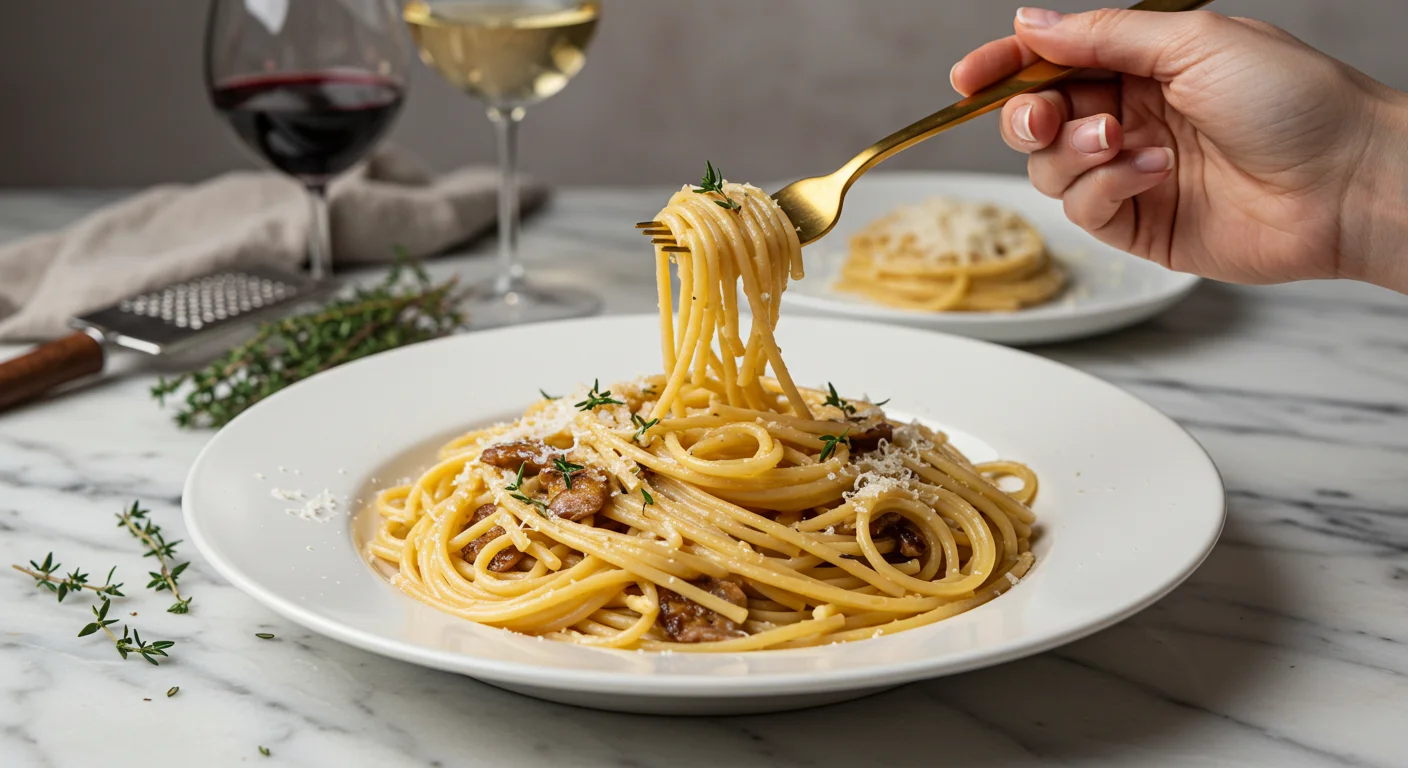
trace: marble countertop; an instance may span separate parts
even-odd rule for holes
[[[990,669],[912,685],[849,704],[769,716],[675,719],[601,713],[542,703],[463,678],[371,655],[289,625],[219,579],[188,544],[178,549],[191,563],[181,585],[195,600],[189,616],[165,614],[166,602],[142,589],[148,562],[112,516],[137,498],[172,539],[181,538],[180,494],[187,467],[211,434],[178,430],[146,394],[155,374],[137,356],[119,360],[107,380],[0,417],[0,549],[6,565],[45,556],[101,574],[115,564],[130,597],[113,607],[148,636],[176,640],[171,659],[159,667],[118,657],[102,637],[76,638],[92,600],[72,597],[60,605],[17,572],[0,580],[0,762],[6,766],[235,765],[487,765],[752,766],[757,765],[1408,766],[1408,297],[1349,283],[1307,283],[1267,289],[1208,285],[1158,320],[1110,336],[1033,350],[1116,383],[1177,419],[1206,447],[1225,477],[1231,508],[1226,530],[1212,555],[1184,586],[1134,618],[1058,650]],[[542,277],[585,285],[605,295],[607,312],[654,311],[653,279],[630,225],[660,202],[660,190],[568,190],[527,226],[523,246]],[[60,225],[112,197],[103,194],[0,193],[0,242]],[[474,278],[491,268],[488,245],[437,263],[433,270]],[[0,346],[0,359],[20,349]]]

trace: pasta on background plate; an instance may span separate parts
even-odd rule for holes
[[[898,209],[871,223],[851,238],[849,252],[834,286],[837,290],[856,294],[881,305],[916,311],[1011,311],[1052,301],[1068,283],[1067,271],[1051,257],[1038,231],[1018,214],[995,205],[939,197]]]

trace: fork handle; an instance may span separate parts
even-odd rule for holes
[[[1001,108],[1013,97],[1046,88],[1070,77],[1076,69],[1040,60],[1021,71],[882,139],[851,160],[842,171],[851,181],[891,156],[950,128]],[[1177,12],[1195,10],[1209,4],[1213,0],[1145,0],[1132,6],[1130,10],[1162,12]]]
[[[102,371],[105,354],[102,346],[89,334],[79,331],[59,340],[45,344],[19,357],[0,363],[0,411],[37,397],[57,386]]]

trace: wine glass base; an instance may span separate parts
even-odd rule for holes
[[[579,289],[540,286],[519,280],[507,291],[498,290],[492,282],[481,283],[471,287],[460,304],[468,315],[470,327],[476,330],[588,316],[598,313],[603,305],[599,296]]]

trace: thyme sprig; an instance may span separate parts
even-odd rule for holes
[[[147,517],[150,511],[141,508],[139,502],[134,501],[131,507],[118,514],[118,527],[126,529],[146,547],[145,557],[154,557],[160,565],[160,571],[148,572],[151,579],[146,587],[158,591],[170,591],[177,601],[166,610],[171,613],[180,614],[188,613],[192,597],[183,598],[178,587],[178,580],[190,562],[173,564],[176,546],[181,540],[169,542],[165,540],[160,527]]]
[[[124,623],[122,636],[119,638],[110,627],[117,623],[117,619],[106,619],[110,606],[110,598],[106,595],[101,595],[101,606],[91,606],[95,621],[88,624],[78,633],[78,637],[84,637],[101,630],[109,636],[120,656],[125,660],[134,652],[153,665],[159,665],[156,657],[168,657],[167,650],[175,645],[174,641],[160,640],[148,643],[141,638],[139,632]]]
[[[599,390],[599,379],[596,379],[588,395],[587,399],[574,404],[577,409],[584,411],[590,411],[602,405],[616,404],[617,405],[626,405],[623,401],[612,398],[612,393],[609,389],[603,392]]]
[[[642,484],[641,491],[643,498],[642,513],[644,513],[645,507],[650,505],[654,505],[655,501],[652,496]]]
[[[539,388],[539,392],[543,399],[550,401],[558,400],[562,396],[554,396],[549,394],[543,389]]]
[[[121,637],[112,628],[119,620],[108,618],[112,597],[125,597],[120,588],[124,585],[113,582],[116,566],[110,569],[102,585],[91,584],[87,573],[77,568],[60,578],[61,566],[50,551],[42,561],[30,560],[29,569],[15,564],[12,568],[33,578],[38,588],[51,590],[61,603],[66,596],[87,589],[95,592],[101,602],[90,607],[94,620],[83,627],[76,636],[83,637],[102,631],[107,635],[122,658],[135,654],[154,665],[158,665],[157,657],[168,657],[167,650],[175,645],[174,641],[162,640],[148,642],[142,639],[138,630],[123,624]],[[118,514],[119,527],[125,528],[146,546],[144,557],[155,557],[161,568],[160,572],[149,572],[152,580],[146,587],[159,591],[171,591],[178,601],[167,610],[173,613],[187,613],[192,598],[180,596],[177,581],[189,563],[173,564],[177,546],[181,541],[166,541],[159,526],[147,518],[148,511],[141,508],[139,502],[134,502],[131,507]],[[167,696],[173,695],[177,689],[172,687]]]
[[[30,568],[12,564],[13,569],[34,578],[38,588],[46,589],[56,594],[57,602],[61,602],[71,593],[77,593],[84,589],[93,590],[99,594],[121,597],[126,596],[120,591],[121,583],[114,584],[112,580],[116,567],[111,568],[103,585],[88,584],[88,575],[77,568],[60,578],[56,577],[55,573],[60,572],[61,564],[54,562],[53,553],[49,552],[42,563],[33,560],[29,561]]]
[[[542,517],[547,517],[546,512],[548,505],[540,500],[532,498],[520,492],[515,492],[510,494],[511,498],[515,499],[534,508]]]
[[[834,454],[839,444],[844,442],[848,447],[850,443],[848,436],[849,431],[848,427],[840,436],[824,435],[820,437],[824,444],[823,450],[820,455],[820,461],[825,462]]]
[[[527,463],[522,463],[517,471],[514,481],[510,484],[505,486],[505,490],[510,493],[510,497],[529,505],[539,512],[541,516],[546,517],[547,504],[539,500],[531,498],[520,491],[523,478],[524,469]]]
[[[583,465],[573,463],[569,461],[563,456],[560,455],[553,458],[553,465],[564,477],[566,489],[570,490],[572,487],[572,478],[573,474],[583,469]]]
[[[204,368],[169,379],[161,378],[150,392],[160,402],[185,391],[184,398],[174,417],[180,427],[221,426],[257,402],[294,383],[332,367],[390,349],[446,335],[464,326],[466,319],[453,292],[454,278],[434,286],[422,268],[403,260],[391,269],[383,283],[370,288],[357,288],[317,310],[263,325],[252,339],[236,347]]]
[[[827,386],[829,394],[824,402],[825,405],[836,407],[848,415],[854,415],[857,409],[845,399],[840,397],[836,389],[832,383],[828,382]]]
[[[40,588],[46,588],[56,593],[59,603],[68,594],[87,589],[96,591],[100,600],[99,604],[90,607],[95,620],[84,626],[78,633],[77,637],[85,637],[101,630],[106,633],[123,659],[134,652],[153,665],[158,665],[157,657],[168,657],[166,650],[174,646],[174,641],[161,640],[148,643],[141,638],[139,632],[124,624],[121,638],[109,628],[119,620],[107,618],[111,605],[111,597],[126,597],[119,589],[122,585],[113,583],[112,578],[116,569],[110,569],[104,584],[100,586],[87,583],[87,575],[76,569],[61,580],[52,575],[60,569],[50,552],[43,562],[30,561],[31,569],[15,565],[14,569],[33,577]],[[172,695],[175,689],[167,694]]]
[[[713,193],[718,195],[723,199],[713,201],[718,205],[728,210],[741,211],[741,205],[728,196],[724,191],[722,175],[710,162],[706,160],[706,173],[701,179],[701,184],[692,191],[698,194],[704,194]]]
[[[658,424],[660,419],[652,419],[647,421],[642,417],[636,414],[632,414],[631,418],[632,422],[637,428],[632,438],[633,442],[639,441],[650,429]]]
[[[512,492],[519,491],[523,478],[524,470],[526,466],[526,462],[520,464],[514,480],[511,484],[505,486],[505,490]]]

